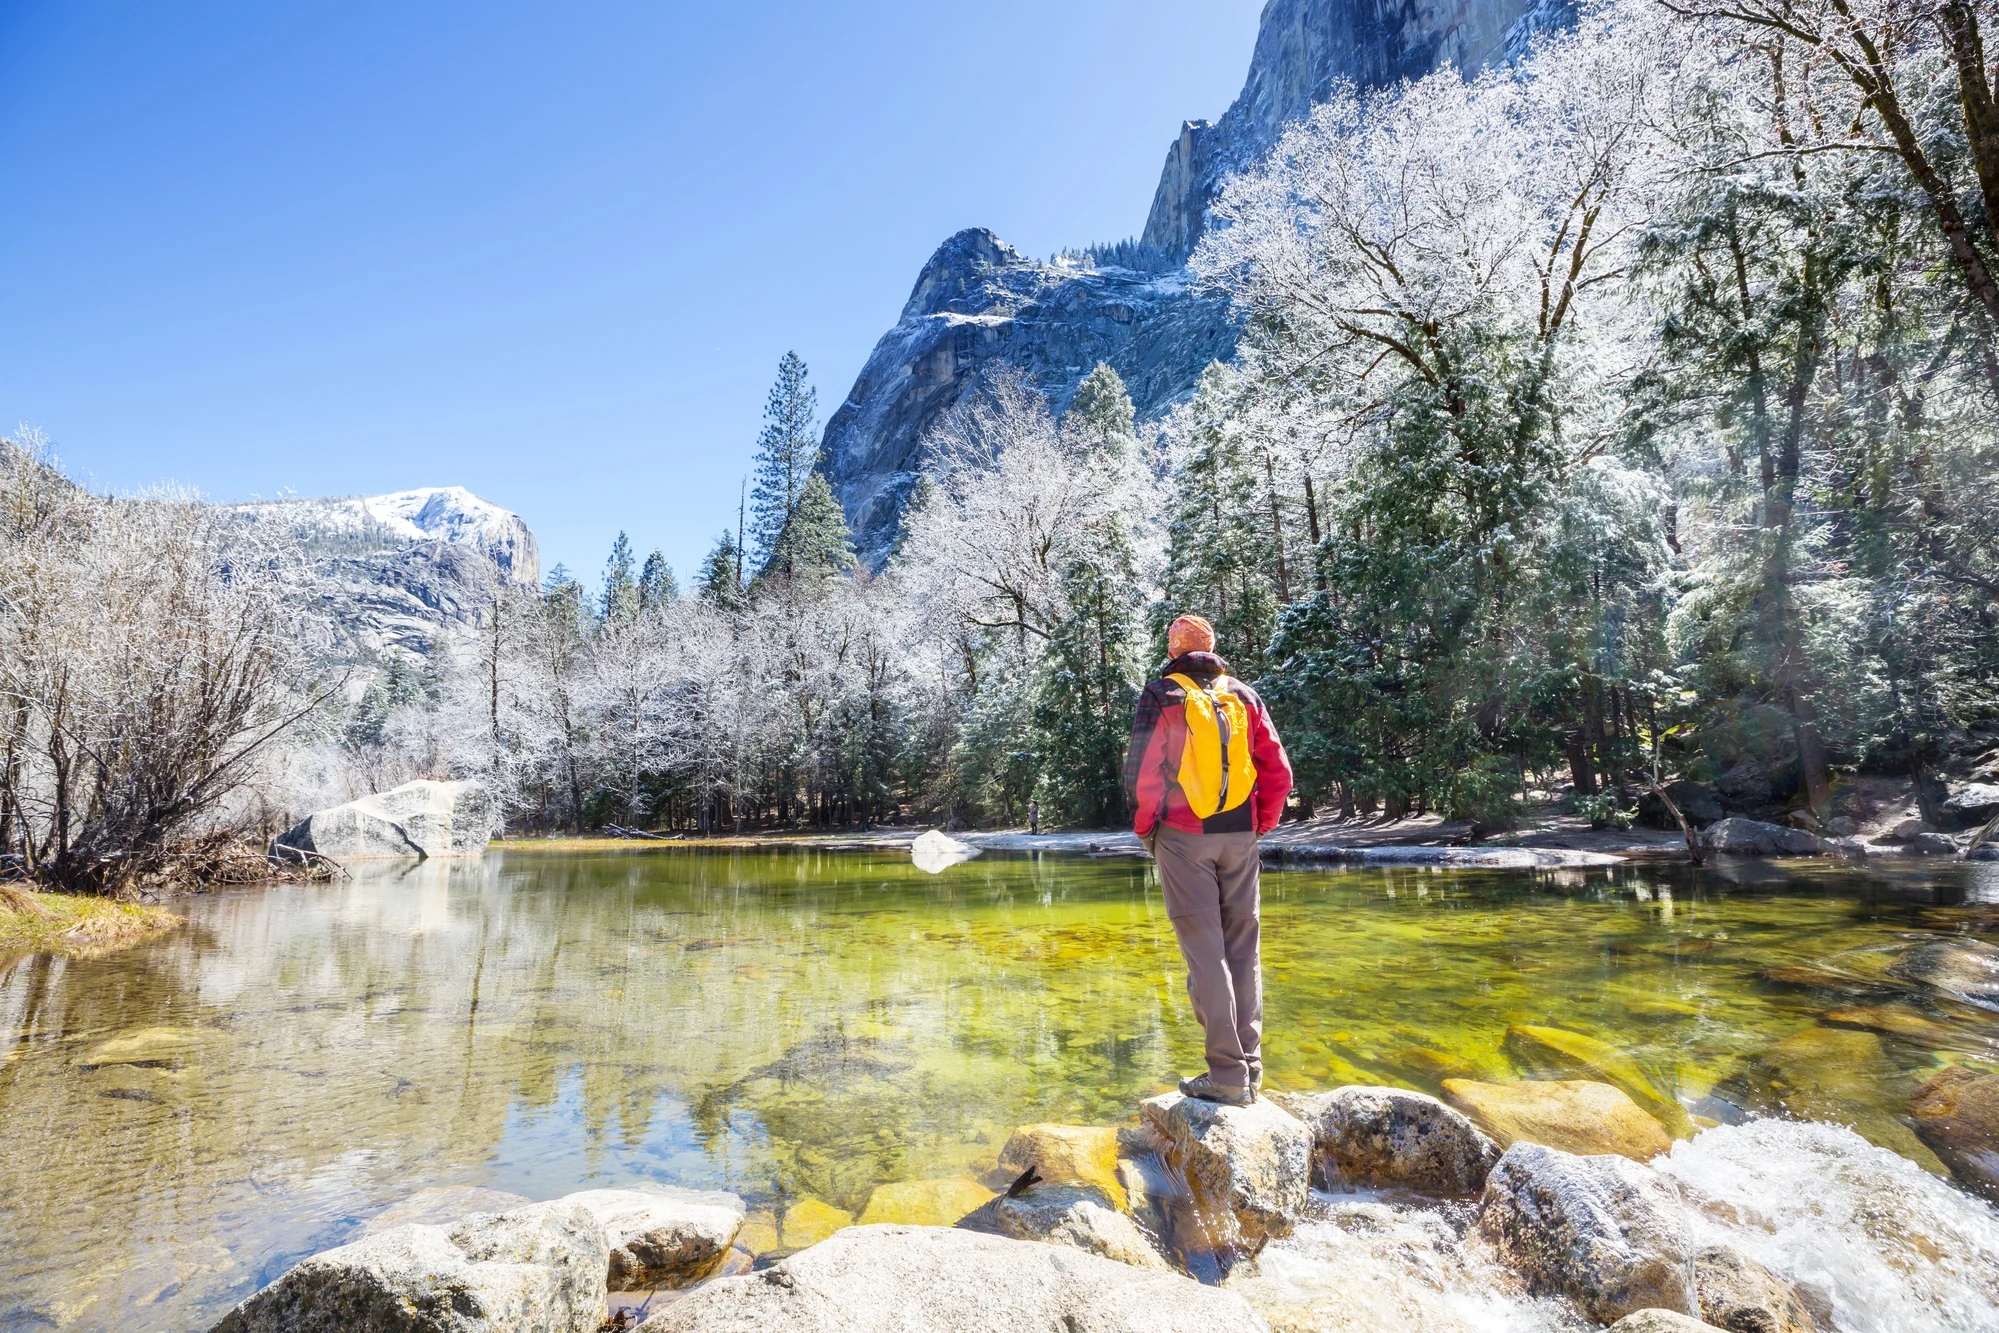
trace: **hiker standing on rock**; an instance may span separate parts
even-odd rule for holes
[[[1196,1017],[1205,1030],[1207,1071],[1179,1083],[1186,1096],[1232,1105],[1252,1104],[1262,1082],[1258,837],[1277,827],[1292,784],[1292,767],[1263,704],[1252,689],[1228,676],[1228,664],[1215,653],[1215,633],[1206,619],[1188,614],[1168,628],[1169,662],[1162,677],[1149,683],[1138,702],[1125,768],[1125,788],[1135,811],[1134,830],[1157,861],[1163,896],[1188,972],[1188,990]]]

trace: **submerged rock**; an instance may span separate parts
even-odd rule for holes
[[[408,1223],[308,1258],[238,1306],[215,1325],[215,1333],[509,1333],[526,1328],[554,1333],[594,1333],[606,1314],[606,1274],[609,1252],[603,1229],[587,1208],[556,1202],[470,1218],[453,1229]]]
[[[1669,1150],[1673,1141],[1660,1124],[1617,1087],[1593,1081],[1530,1080],[1497,1084],[1450,1078],[1441,1085],[1445,1101],[1466,1114],[1503,1151],[1517,1142],[1535,1143],[1579,1155],[1614,1153],[1643,1163]]]
[[[1516,1025],[1508,1029],[1507,1045],[1528,1060],[1587,1073],[1620,1089],[1664,1127],[1674,1138],[1689,1138],[1694,1130],[1686,1110],[1671,1096],[1660,1089],[1632,1057],[1603,1041],[1563,1029],[1532,1025]]]
[[[1939,1072],[1916,1093],[1909,1105],[1916,1133],[1966,1188],[1999,1205],[1999,1075],[1978,1073],[1955,1065]]]
[[[1476,1226],[1477,1232],[1535,1293],[1562,1295],[1577,1301],[1592,1319],[1608,1324],[1642,1308],[1657,1307],[1688,1313],[1698,1308],[1689,1270],[1693,1249],[1689,1216],[1672,1185],[1652,1170],[1616,1155],[1580,1157],[1521,1142],[1508,1149],[1489,1175]]]
[[[901,1182],[879,1186],[872,1193],[858,1219],[858,1226],[889,1223],[922,1226],[951,1226],[994,1198],[994,1192],[968,1177]]]
[[[1842,1006],[1825,1011],[1820,1021],[1832,1026],[1861,1028],[1893,1036],[1934,1049],[1962,1043],[1961,1035],[1950,1024],[1931,1018],[1909,1007],[1900,1005]]]
[[[1217,1247],[1239,1244],[1249,1250],[1268,1238],[1289,1234],[1304,1209],[1309,1189],[1312,1135],[1303,1123],[1265,1097],[1245,1107],[1230,1107],[1170,1093],[1141,1103],[1141,1118],[1169,1169],[1186,1181],[1197,1209],[1213,1223],[1221,1223]]]
[[[1212,1333],[1222,1330],[1262,1330],[1266,1325],[1237,1293],[1210,1288],[1175,1273],[1142,1269],[1064,1246],[1033,1243],[956,1228],[873,1226],[853,1228],[760,1272],[713,1281],[659,1312],[640,1327],[647,1333],[957,1333],[1041,1330],[1060,1333]]]
[[[387,858],[424,858],[483,854],[491,835],[492,805],[485,788],[479,782],[419,780],[314,813],[275,840],[275,847],[316,853],[335,860]]]
[[[230,1048],[232,1040],[228,1032],[213,1028],[153,1026],[128,1031],[88,1047],[74,1062],[85,1071],[120,1065],[177,1070],[214,1061]]]
[[[802,1249],[819,1243],[842,1229],[853,1225],[854,1216],[815,1198],[806,1198],[788,1208],[780,1221],[781,1246],[787,1249]]]
[[[1729,1245],[1716,1245],[1703,1248],[1694,1258],[1694,1274],[1701,1316],[1709,1325],[1735,1333],[1816,1333],[1817,1324],[1793,1287]]]
[[[1128,1206],[1127,1190],[1119,1175],[1119,1132],[1112,1127],[1035,1124],[1016,1129],[998,1156],[998,1170],[1012,1178],[1031,1167],[1047,1185],[1069,1183],[1094,1187],[1121,1211]]]
[[[962,1227],[1023,1240],[1059,1244],[1141,1268],[1164,1269],[1168,1266],[1138,1226],[1095,1187],[1073,1184],[1037,1185],[1018,1197],[998,1196],[957,1223]]]
[[[610,1250],[607,1279],[612,1290],[679,1289],[709,1277],[722,1262],[746,1219],[742,1200],[730,1194],[654,1189],[606,1189],[585,1191],[566,1196],[559,1202],[586,1207],[603,1227]]]
[[[1714,823],[1703,832],[1702,841],[1706,851],[1716,854],[1750,856],[1784,856],[1821,855],[1828,851],[1828,844],[1816,835],[1805,831],[1735,816]]]
[[[1733,1099],[1756,1109],[1804,1119],[1851,1125],[1866,1138],[1941,1175],[1944,1168],[1902,1121],[1878,1109],[1878,1091],[1899,1076],[1880,1036],[1873,1031],[1813,1026],[1771,1045],[1748,1063],[1743,1073],[1724,1081]]]
[[[1473,1194],[1481,1190],[1491,1166],[1499,1159],[1499,1149],[1467,1117],[1433,1097],[1397,1088],[1350,1086],[1294,1100],[1294,1109],[1313,1134],[1315,1163],[1325,1177],[1353,1185],[1392,1186],[1439,1194]]]
[[[1919,983],[1971,1002],[1989,1007],[1999,1007],[1999,949],[1978,940],[1965,939],[1926,943],[1911,949],[1887,969],[1887,975],[1901,980]]]

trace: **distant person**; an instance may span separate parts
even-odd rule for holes
[[[1163,896],[1188,973],[1188,994],[1204,1031],[1207,1070],[1179,1083],[1183,1095],[1229,1105],[1252,1104],[1263,1082],[1258,838],[1277,826],[1292,784],[1292,767],[1256,692],[1228,675],[1229,665],[1215,653],[1214,629],[1199,615],[1175,619],[1168,631],[1169,661],[1162,676],[1148,684],[1138,703],[1125,768],[1125,787],[1135,809],[1134,830],[1157,860]]]
[[[1031,836],[1038,836],[1039,830],[1039,809],[1038,800],[1031,800],[1027,811],[1029,820]]]

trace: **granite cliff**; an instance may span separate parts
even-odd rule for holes
[[[1236,333],[1220,303],[1193,290],[1185,267],[1222,181],[1265,155],[1288,124],[1306,115],[1339,79],[1370,87],[1388,85],[1447,64],[1468,71],[1507,59],[1532,31],[1565,22],[1574,9],[1563,0],[1268,0],[1243,92],[1218,121],[1187,121],[1170,148],[1139,244],[1045,262],[1027,258],[985,229],[966,229],[946,240],[925,265],[895,327],[883,336],[825,430],[823,467],[841,500],[863,557],[878,567],[893,548],[903,506],[923,467],[925,434],[960,398],[989,362],[1007,362],[1028,371],[1060,412],[1083,374],[1102,360],[1123,375],[1141,418],[1155,417],[1189,391],[1208,362],[1233,354]]]
[[[392,649],[425,655],[440,643],[478,630],[502,585],[539,586],[539,552],[532,532],[522,518],[459,487],[421,488],[382,496],[286,500],[230,507],[242,522],[285,524],[299,531],[312,558],[318,593],[339,636],[338,653],[348,660],[369,661]]]

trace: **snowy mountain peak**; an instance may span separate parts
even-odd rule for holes
[[[394,533],[412,540],[431,540],[470,544],[486,552],[515,583],[536,584],[539,580],[538,553],[533,535],[519,516],[477,496],[460,486],[416,488],[354,501],[370,517]]]
[[[523,518],[458,486],[420,488],[367,497],[296,498],[234,506],[247,519],[285,521],[312,535],[317,542],[334,541],[342,550],[391,549],[417,544],[440,543],[477,550],[491,560],[506,581],[531,588],[540,585],[537,541]]]

